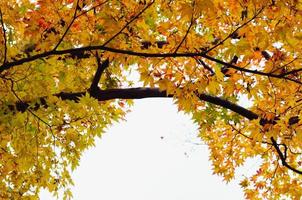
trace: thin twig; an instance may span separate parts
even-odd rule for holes
[[[50,128],[51,128],[51,125],[49,124],[44,120],[36,114],[29,108],[26,110],[29,112],[40,121],[46,125]],[[14,80],[10,79],[12,84],[11,86],[11,90],[15,97],[22,103],[24,103],[23,101],[17,94],[13,88],[14,86],[13,81]]]
[[[270,71],[270,73],[273,73],[289,65],[295,61],[296,60],[300,58],[294,58],[294,59],[287,63],[281,66],[276,68],[276,69]],[[290,74],[295,73],[296,70],[294,70],[280,74],[280,76],[285,76]],[[297,69],[300,70],[302,69]]]
[[[289,146],[288,148],[290,153],[296,155],[301,155],[302,153],[302,152],[294,152]]]
[[[57,44],[53,50],[55,51],[62,42],[64,38],[67,34],[73,24],[76,19],[92,10],[108,2],[109,1],[105,1],[90,8],[91,9],[86,10],[83,12],[77,15],[77,11],[79,4],[79,0],[78,0],[76,6],[74,14],[72,19],[69,25],[60,39],[60,40]]]
[[[5,64],[7,59],[7,45],[6,32],[4,24],[3,15],[1,8],[0,11],[0,16],[1,20],[0,20],[2,28],[4,41],[4,59],[3,64]]]
[[[276,175],[276,173],[279,167],[279,163],[278,160],[272,176],[269,178],[269,177],[265,179],[267,180],[266,181],[269,179],[270,181],[271,186],[272,184],[272,183]],[[271,192],[273,192],[270,188],[269,186],[266,191],[267,192],[273,193]]]
[[[227,36],[222,40],[218,43],[209,49],[204,52],[206,54],[216,48],[222,44],[234,34],[240,29],[242,28],[254,20],[264,9],[264,7],[262,7],[252,18],[244,23],[238,27]]]
[[[54,48],[53,50],[55,51],[61,43],[66,35],[73,24],[75,20],[77,17],[77,11],[79,4],[79,0],[77,0],[74,13],[73,17],[69,25],[62,36],[57,44]]]
[[[54,142],[54,149],[56,148],[56,144],[55,143],[57,138],[53,132],[52,127],[52,126],[36,114],[29,108],[28,107],[27,111],[40,121],[44,124],[49,128],[50,132],[52,135]],[[24,103],[22,99],[18,96],[14,89],[14,81],[11,79],[7,79],[11,81],[11,90],[15,97],[22,103]],[[56,155],[55,158],[56,160]]]
[[[49,124],[44,120],[36,114],[35,114],[28,106],[27,111],[30,113],[40,121],[46,125],[47,126],[48,126],[54,138],[56,136],[54,135],[52,130],[52,126]],[[11,82],[11,91],[13,94],[18,100],[20,102],[23,104],[26,104],[17,94],[14,89],[14,80],[10,78],[4,78],[7,80]]]
[[[292,74],[297,73],[301,71],[302,71],[302,68],[298,68],[300,69],[295,69],[285,73],[279,75],[282,76],[286,76]]]
[[[178,50],[181,46],[187,37],[189,33],[194,21],[193,17],[193,13],[192,15],[189,27],[188,28],[185,35],[182,40],[177,47],[174,52],[175,53],[177,53]]]
[[[104,4],[108,2],[108,0],[98,4],[94,6],[93,6],[87,10],[86,10],[83,12],[77,15],[77,11],[79,4],[79,0],[77,2],[77,3],[74,13],[73,17],[70,23],[62,36],[60,40],[53,50],[55,51],[59,46],[62,42],[64,38],[67,34],[75,20],[83,15],[96,8],[103,5]]]
[[[203,67],[209,71],[210,71],[211,75],[210,73],[211,76],[215,74],[215,73],[212,68],[211,68],[201,59],[199,59],[195,57],[194,58],[199,65],[200,63]]]
[[[254,138],[246,135],[232,125],[233,124],[228,123],[232,128],[234,130],[240,135],[252,141],[254,141]],[[272,145],[272,143],[264,141],[259,141],[255,140],[255,142],[259,142],[263,144],[267,144]]]
[[[135,20],[143,13],[144,13],[144,11],[148,9],[155,1],[153,1],[150,3],[141,11],[129,21],[122,27],[122,29],[114,35],[101,46],[105,46],[104,47],[114,39],[120,34],[121,34],[124,29],[126,28]]]
[[[108,0],[107,0],[103,2],[94,6],[92,6],[92,7],[77,15],[76,18],[77,18],[87,13],[92,10],[97,8],[98,7],[99,7],[108,2]]]

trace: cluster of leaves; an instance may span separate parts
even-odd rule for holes
[[[302,131],[300,117],[302,93],[301,56],[302,37],[301,32],[302,2],[287,0],[212,0],[168,0],[145,1],[139,0],[9,0],[1,3],[0,10],[0,83],[1,97],[0,106],[0,199],[36,199],[42,187],[56,194],[61,189],[65,189],[65,198],[72,196],[67,186],[73,183],[69,174],[78,164],[82,152],[94,144],[95,136],[100,136],[112,122],[123,118],[131,105],[130,99],[153,97],[173,97],[180,110],[191,113],[193,118],[200,126],[200,136],[209,146],[214,173],[221,175],[227,182],[234,178],[236,168],[242,165],[247,158],[261,156],[262,164],[255,175],[245,178],[241,183],[247,199],[276,199],[284,197],[298,199],[302,198],[301,162]],[[130,88],[132,83],[127,75],[134,68],[139,72],[144,88]],[[238,101],[243,98],[248,98],[252,105],[239,106]]]

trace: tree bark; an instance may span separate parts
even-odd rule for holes
[[[138,87],[136,88],[131,88],[113,89],[101,90],[99,89],[90,91],[91,96],[99,101],[103,101],[115,99],[131,99],[154,98],[170,98],[174,96],[171,94],[167,94],[167,91],[162,91],[158,88]],[[230,110],[234,112],[247,119],[251,120],[258,119],[259,115],[251,111],[228,100],[210,95],[202,93],[203,94],[196,93],[196,94],[200,100],[217,105]],[[86,90],[82,92],[61,92],[53,95],[65,100],[69,100],[73,101],[78,102],[80,98],[86,94]],[[21,112],[25,112],[30,106],[31,102],[17,102],[13,105],[9,106],[10,110],[16,110]],[[35,110],[41,107],[47,107],[47,97],[40,97],[38,102],[30,107]],[[275,119],[269,120],[262,118],[260,120],[260,125],[271,124],[275,124],[279,119],[277,116]],[[291,125],[299,122],[299,117],[294,116],[289,119],[289,124]]]

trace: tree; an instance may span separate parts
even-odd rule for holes
[[[45,188],[55,194],[60,189],[64,189],[66,198],[72,196],[68,187],[71,183],[70,172],[77,167],[82,152],[93,145],[96,136],[100,136],[113,121],[122,120],[132,105],[131,99],[155,97],[173,98],[180,110],[191,114],[194,121],[199,124],[201,138],[208,145],[214,173],[222,176],[226,182],[234,178],[234,171],[248,158],[260,156],[262,163],[256,174],[242,180],[241,184],[247,199],[278,199],[284,197],[300,199],[302,195],[301,160],[302,129],[300,119],[302,93],[301,42],[302,3],[298,1],[280,0],[243,0],[239,1],[207,0],[174,1],[158,0],[154,1],[136,0],[44,0],[37,1],[22,0],[2,0],[0,8],[1,35],[0,66],[1,97],[0,110],[0,199],[36,199],[41,188]],[[144,87],[133,87],[128,74],[134,70],[138,72]],[[251,105],[238,105],[241,98],[248,98]]]

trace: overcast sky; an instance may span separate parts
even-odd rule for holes
[[[115,124],[104,134],[102,138],[97,140],[95,147],[85,152],[82,158],[78,169],[73,174],[75,185],[72,189],[75,200],[99,199],[110,200],[167,200],[234,199],[244,199],[243,193],[238,185],[238,181],[233,181],[228,184],[222,182],[222,178],[214,175],[212,175],[210,162],[208,160],[208,153],[207,148],[196,136],[198,133],[197,126],[193,124],[189,116],[177,112],[177,107],[173,104],[171,99],[147,99],[143,100],[136,100],[132,112],[127,115],[127,121]],[[237,175],[240,178],[243,174],[251,174],[256,170],[257,164],[255,161],[250,161],[240,171]],[[46,192],[42,192],[41,197],[42,200],[49,200],[53,199]]]

